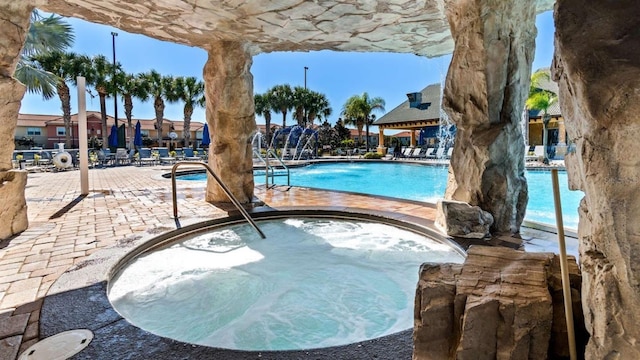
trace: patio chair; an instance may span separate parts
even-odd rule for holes
[[[403,149],[403,151],[402,156],[406,158],[410,157],[411,154],[414,148],[410,147],[407,147]]]
[[[410,153],[409,158],[415,159],[419,158],[419,156],[423,149],[421,147],[417,147]]]
[[[141,166],[147,164],[151,165],[155,165],[156,161],[156,158],[152,156],[151,149],[147,148],[140,148],[138,152],[138,164]]]
[[[454,147],[450,147],[447,151],[446,155],[446,159],[450,159],[452,155]]]
[[[435,153],[434,155],[435,148],[427,148],[426,152],[424,154],[423,158],[427,159],[431,159],[435,158]]]
[[[159,154],[159,158],[160,164],[169,163],[169,164],[173,164],[176,162],[176,158],[172,156],[170,156],[168,148],[164,147],[159,147],[155,149],[158,153]]]
[[[115,156],[115,160],[116,164],[123,165],[128,165],[130,162],[130,158],[127,149],[123,148],[117,148]]]
[[[110,149],[101,149],[98,153],[98,162],[103,166],[108,165],[112,163],[115,157],[115,155],[111,153]]]
[[[201,157],[199,156],[195,156],[194,152],[192,148],[184,148],[183,151],[184,155],[183,160],[190,161],[200,161],[201,159]]]

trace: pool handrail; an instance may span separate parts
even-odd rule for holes
[[[274,167],[269,164],[269,159],[272,157],[277,160],[282,168],[286,171],[287,181],[287,186],[290,186],[290,169],[276,153],[273,149],[268,149],[264,158],[257,149],[253,149],[253,153],[259,160],[265,164],[265,175],[266,179],[265,184],[266,188],[269,188],[269,177],[271,177],[271,181],[272,185],[271,187],[275,186],[274,176],[283,176],[285,175],[277,175]]]
[[[172,195],[174,219],[178,221],[177,192],[177,187],[175,174],[178,167],[185,165],[196,165],[204,167],[217,183],[231,201],[233,204],[242,215],[256,231],[260,235],[263,240],[267,237],[265,235],[242,205],[235,197],[228,188],[222,181],[213,171],[208,164],[198,161],[182,161],[174,164],[171,171],[172,191]]]

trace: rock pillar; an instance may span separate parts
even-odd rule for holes
[[[0,38],[0,198],[4,200],[0,202],[0,239],[8,238],[27,229],[28,225],[25,191],[27,175],[26,171],[13,170],[11,159],[15,145],[14,140],[18,114],[26,87],[13,77],[28,30],[32,7],[21,2],[13,2],[9,4],[3,4],[0,8],[0,33],[4,34]]]
[[[586,359],[640,359],[640,141],[640,47],[640,33],[638,29],[639,2],[635,0],[592,2],[565,0],[556,3],[555,16],[556,31],[555,38],[556,45],[552,76],[559,85],[559,100],[569,137],[570,150],[566,157],[570,187],[584,191],[585,195],[579,209],[580,260],[583,279],[583,306],[591,338],[586,351]]]
[[[482,0],[449,0],[446,6],[446,13],[448,17],[455,46],[444,89],[443,106],[449,117],[457,127],[457,131],[445,199],[462,201],[479,206],[494,216],[493,232],[518,232],[523,219],[528,198],[527,184],[524,174],[524,143],[520,121],[528,91],[536,36],[535,21],[535,2],[525,1]]]
[[[208,60],[204,68],[203,75],[205,83],[206,109],[206,116],[212,138],[209,150],[209,164],[218,176],[241,203],[249,203],[253,198],[254,187],[250,138],[257,128],[255,121],[253,93],[253,78],[250,70],[252,63],[252,57],[244,43],[220,41],[212,43],[208,49]],[[231,202],[213,178],[209,177],[207,184],[206,199],[211,202]]]
[[[437,264],[427,263],[422,265],[416,293],[414,312],[414,349],[413,360],[442,359],[559,359],[568,358],[569,353],[562,293],[559,256],[549,253],[529,253],[501,247],[472,246],[464,264]],[[580,278],[575,259],[571,259],[569,269],[578,348],[582,351],[585,341],[584,327],[580,306]]]

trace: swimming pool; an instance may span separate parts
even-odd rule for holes
[[[320,163],[298,168],[291,168],[290,185],[386,196],[435,203],[444,196],[447,182],[448,166],[431,166],[394,162],[339,162],[337,163]],[[525,219],[556,226],[550,170],[527,170],[526,174],[529,190],[529,199]],[[578,224],[578,205],[584,194],[579,191],[572,191],[568,189],[567,175],[565,171],[559,171],[559,177],[563,214],[563,223],[566,228],[576,229]],[[181,180],[203,180],[207,177],[203,174],[179,176]],[[264,171],[255,171],[255,184],[265,184]],[[286,177],[275,177],[276,184],[286,185]]]

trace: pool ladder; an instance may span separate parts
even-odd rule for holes
[[[179,228],[177,201],[177,187],[175,174],[178,167],[185,165],[195,165],[204,167],[222,189],[233,204],[242,215],[263,239],[267,238],[239,201],[235,197],[228,188],[206,163],[195,161],[182,161],[173,165],[171,172],[172,190],[173,212],[176,223]]]
[[[290,170],[280,157],[279,158],[273,149],[268,149],[265,157],[263,157],[258,149],[253,149],[254,156],[258,158],[264,164],[265,168],[265,182],[266,188],[270,188],[269,183],[269,179],[271,179],[271,187],[275,186],[275,176],[287,176],[287,186],[290,186]],[[280,164],[282,171],[280,172],[276,171],[279,169],[269,164],[269,159],[273,159],[272,158],[277,160]]]

